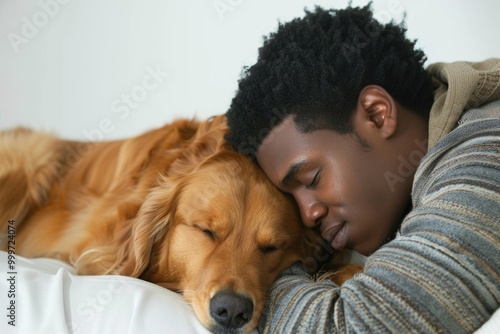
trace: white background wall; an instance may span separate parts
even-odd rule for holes
[[[52,131],[64,137],[78,139],[113,139],[134,135],[179,117],[203,117],[226,112],[235,91],[242,66],[254,64],[263,36],[275,30],[279,20],[283,22],[302,15],[304,7],[312,8],[316,4],[329,8],[346,6],[349,1],[339,0],[129,0],[0,0],[0,129],[21,125]],[[500,0],[374,0],[375,15],[384,20],[393,18],[399,21],[406,10],[409,37],[418,39],[418,44],[427,54],[428,62],[464,60],[480,60],[490,57],[500,57],[500,30],[498,20]],[[353,5],[365,5],[365,1],[353,1]]]

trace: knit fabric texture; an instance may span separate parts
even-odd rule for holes
[[[432,74],[434,83],[437,87],[434,93],[434,97],[435,101],[431,110],[429,125],[429,148],[433,147],[440,139],[456,127],[458,121],[463,111],[478,107],[484,104],[494,100],[500,99],[500,59],[492,58],[485,61],[474,63],[470,62],[436,63],[429,66],[427,70]]]

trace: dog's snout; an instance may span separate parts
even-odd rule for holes
[[[211,316],[217,323],[226,328],[239,328],[243,326],[251,320],[253,313],[253,304],[251,300],[245,297],[232,292],[225,292],[219,292],[212,297],[210,301],[210,312]]]

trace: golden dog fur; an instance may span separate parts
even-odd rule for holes
[[[245,333],[255,328],[264,304],[267,291],[279,272],[305,256],[303,237],[304,233],[297,210],[292,201],[274,187],[259,168],[247,158],[231,150],[223,138],[227,130],[224,115],[203,122],[180,120],[137,137],[120,141],[88,143],[61,140],[49,135],[25,129],[17,129],[0,134],[0,231],[5,231],[8,219],[16,220],[16,253],[21,256],[58,258],[75,266],[80,274],[117,274],[137,277],[182,293],[203,325],[214,332]]]

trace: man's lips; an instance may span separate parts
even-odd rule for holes
[[[324,239],[331,244],[332,248],[337,249],[335,250],[340,250],[344,249],[347,243],[348,239],[348,229],[347,222],[343,222],[339,224],[333,223],[327,226],[323,230],[323,225],[321,228],[321,234]]]

